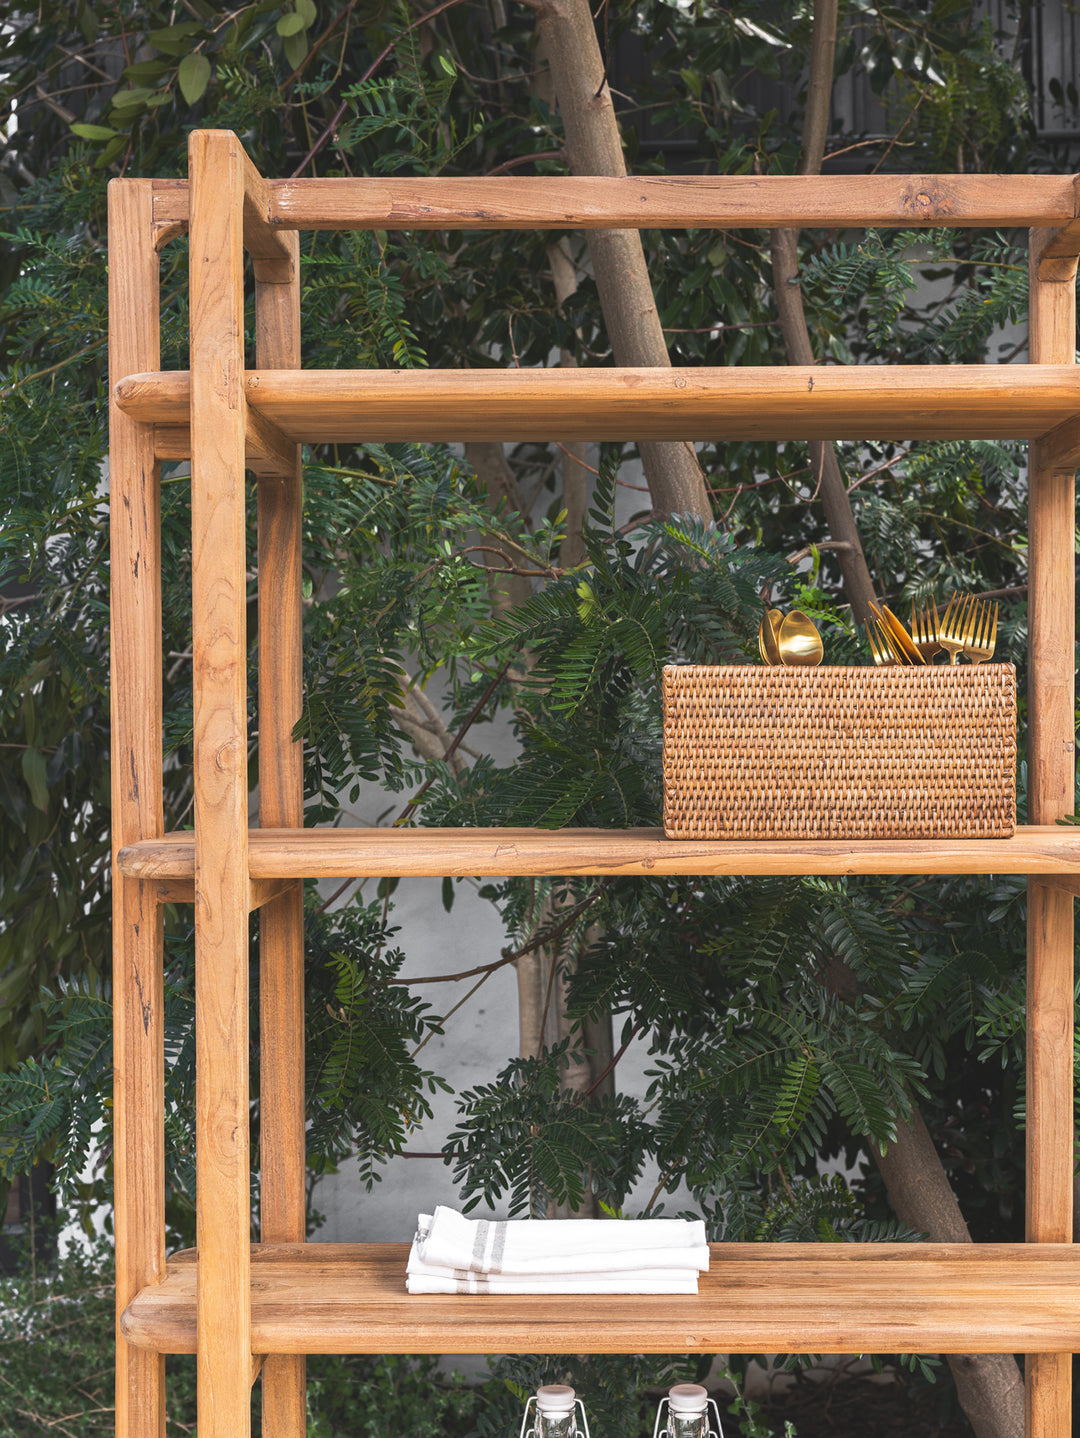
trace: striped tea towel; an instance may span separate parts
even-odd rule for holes
[[[409,1258],[407,1288],[410,1293],[697,1293],[697,1273],[708,1270],[709,1254],[703,1222],[679,1220],[470,1220],[451,1209],[439,1205],[433,1216],[421,1215]]]

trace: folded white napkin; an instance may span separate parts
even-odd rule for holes
[[[684,1294],[695,1295],[698,1291],[697,1270],[644,1270],[616,1275],[553,1275],[546,1279],[533,1276],[512,1275],[488,1276],[457,1270],[453,1276],[439,1276],[410,1271],[407,1276],[407,1292],[414,1294]],[[446,1275],[449,1271],[441,1270],[440,1275]]]
[[[703,1222],[679,1220],[518,1220],[504,1221],[470,1220],[451,1209],[439,1205],[432,1216],[421,1214],[408,1265],[408,1292],[491,1293],[697,1293],[697,1273],[709,1269],[709,1251]]]

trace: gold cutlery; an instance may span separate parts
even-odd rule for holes
[[[950,656],[950,664],[956,664],[965,647],[965,629],[967,616],[973,604],[972,596],[953,594],[950,598],[938,630],[938,638],[940,645]]]
[[[785,616],[780,626],[778,644],[780,659],[785,666],[818,666],[823,658],[823,644],[817,629],[807,615],[801,611],[795,610]]]
[[[759,651],[766,665],[780,666],[782,662],[779,650],[778,635],[783,616],[779,609],[767,609],[759,627]]]
[[[864,621],[874,663],[878,667],[895,665],[898,661],[878,627],[876,619]]]
[[[888,607],[883,605],[879,607],[871,602],[870,607],[878,623],[880,629],[893,641],[892,647],[899,657],[899,662],[911,665],[921,665],[926,662],[912,640],[905,626]]]
[[[942,651],[938,637],[940,622],[935,600],[931,597],[920,600],[918,606],[912,599],[911,610],[911,632],[914,643],[926,663],[930,663],[935,655]]]
[[[975,601],[973,614],[965,628],[964,652],[973,665],[989,660],[992,656],[995,648],[998,616],[998,605],[987,600]]]

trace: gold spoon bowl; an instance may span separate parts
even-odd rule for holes
[[[819,666],[823,657],[823,646],[821,638],[814,624],[803,611],[793,610],[784,617],[779,629],[778,644],[780,660],[785,666]]]

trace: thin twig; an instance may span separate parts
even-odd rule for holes
[[[851,549],[851,544],[846,541],[821,541],[812,546],[807,546],[787,556],[787,562],[793,565],[810,556],[815,550],[822,551],[847,551]]]
[[[475,552],[494,554],[506,562],[507,568],[498,568],[486,565],[476,566],[493,573],[502,573],[554,579],[561,577],[566,571],[556,567],[549,567],[544,569],[532,568],[524,568],[513,565],[511,556],[501,548],[479,544],[466,546],[456,552],[462,556]]]
[[[392,39],[376,57],[358,81],[357,86],[365,84],[374,74],[404,36],[423,25],[442,12],[464,2],[464,0],[444,0],[441,4],[424,13]],[[290,178],[298,178],[311,161],[335,133],[348,105],[348,96],[342,101],[329,124],[320,135]],[[356,91],[354,86],[351,93]]]
[[[508,673],[513,662],[511,658],[492,679],[443,756],[443,762],[448,762],[457,750],[469,729],[478,718],[488,700]],[[393,827],[399,827],[406,822],[434,781],[435,776],[431,775],[423,784],[395,822]]]
[[[765,321],[727,324],[717,324],[693,328],[683,328],[667,326],[662,326],[663,333],[686,334],[719,333],[724,331],[745,330],[762,327],[774,327],[780,322],[776,319],[770,319]]]
[[[599,1086],[613,1071],[626,1052],[630,1044],[644,1026],[640,1021],[635,1024],[626,1040],[615,1054],[609,1063],[581,1095],[583,1099],[590,1097]]]
[[[522,155],[504,162],[485,173],[487,177],[494,176],[539,160],[567,159],[565,148]]]
[[[89,354],[102,348],[107,342],[107,336],[98,340],[51,366],[21,377],[4,388],[0,393],[0,397],[6,397],[31,382],[54,373]]]
[[[481,974],[488,975],[516,960],[520,956],[504,951],[500,959],[463,971],[449,975],[431,975],[412,978],[393,978],[383,981],[386,986],[405,986],[455,982]]]
[[[599,476],[599,470],[589,465],[579,457],[571,452],[562,442],[555,441],[556,447],[568,458],[593,475]]]
[[[500,959],[455,974],[391,979],[385,981],[385,985],[413,985],[460,981],[482,973],[490,973],[559,938],[571,926],[578,916],[594,903],[600,896],[599,889],[566,912],[559,924],[545,929],[539,933],[529,942],[517,950],[502,949]]]
[[[316,908],[315,912],[318,916],[326,911],[330,905],[334,903],[350,886],[361,881],[353,875],[342,882],[328,898]]]
[[[321,48],[331,37],[342,20],[348,17],[357,4],[357,0],[349,0],[348,4],[341,9],[336,16],[309,49],[300,64],[290,74],[283,83],[281,89],[282,95],[286,93]]]
[[[440,1019],[440,1027],[472,997],[487,979],[491,975],[484,973],[459,1001]],[[436,1033],[441,1030],[433,1028],[413,1051],[409,1058],[414,1059]]]

